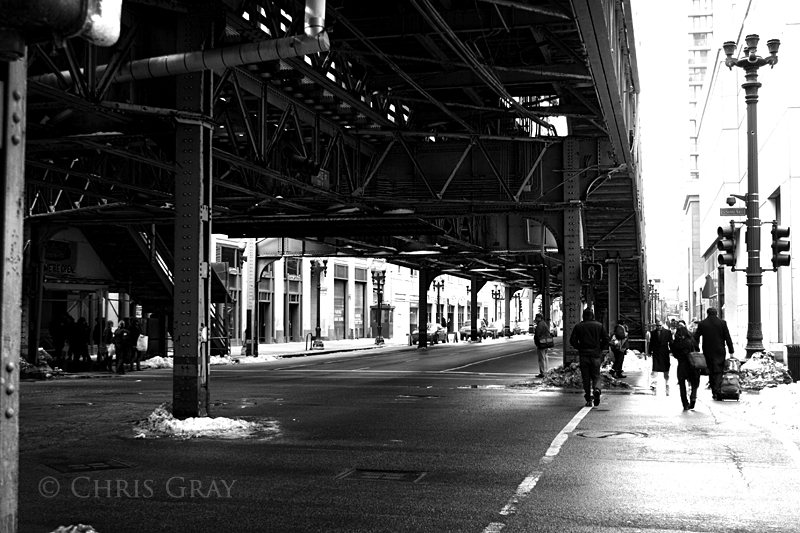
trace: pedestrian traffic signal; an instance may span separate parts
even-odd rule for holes
[[[718,265],[735,267],[736,261],[736,246],[735,229],[732,223],[730,226],[723,226],[718,228],[717,232],[718,234],[717,249],[722,252],[718,256]]]
[[[789,266],[790,262],[790,257],[789,253],[790,247],[790,241],[788,240],[790,233],[790,228],[777,226],[777,224],[773,224],[772,231],[772,258],[773,268],[776,269],[782,266]]]

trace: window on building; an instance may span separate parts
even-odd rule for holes
[[[693,180],[699,180],[699,171],[694,170],[690,172],[690,178]]]
[[[690,169],[695,170],[699,169],[698,168],[698,162],[699,156],[697,155],[691,155],[690,158]]]
[[[695,30],[710,29],[712,26],[712,20],[713,20],[711,15],[703,15],[701,16],[692,16],[692,28]]]
[[[694,33],[691,35],[692,41],[692,46],[708,46],[708,33]]]
[[[695,137],[696,139],[696,120],[689,120],[689,129],[690,137]]]
[[[292,276],[301,276],[300,267],[300,259],[296,258],[286,258],[286,269],[287,275]]]
[[[704,81],[706,73],[706,68],[696,67],[689,69],[689,82],[700,82]]]
[[[691,85],[689,88],[689,95],[690,101],[697,101],[699,98],[702,91],[702,85]]]
[[[689,148],[690,153],[694,153],[698,151],[697,137],[690,137]]]
[[[689,53],[689,58],[688,63],[691,65],[702,65],[707,64],[708,60],[708,50],[690,50]]]

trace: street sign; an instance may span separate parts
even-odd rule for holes
[[[720,208],[720,216],[747,216],[747,208]]]

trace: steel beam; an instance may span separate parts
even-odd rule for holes
[[[563,213],[564,221],[563,247],[564,263],[562,274],[563,300],[564,305],[563,314],[564,337],[563,350],[563,362],[565,366],[578,361],[578,352],[569,345],[569,340],[573,327],[582,320],[581,281],[580,277],[581,261],[581,228],[580,185],[578,179],[573,179],[580,170],[579,161],[579,142],[569,137],[564,143],[563,160],[563,166],[565,170],[563,191],[565,203],[574,202],[574,207],[565,208]]]
[[[19,436],[19,398],[20,358],[24,358],[21,348],[30,321],[22,316],[23,254],[24,176],[26,77],[27,57],[23,57],[15,61],[0,61],[0,164],[0,184],[3,190],[2,227],[2,274],[0,317],[0,420],[0,531],[13,533],[17,531]]]
[[[179,170],[175,177],[174,272],[174,327],[173,414],[177,419],[208,415],[210,300],[210,270],[212,183],[212,131],[206,121],[195,123],[185,121],[178,124],[176,132],[176,157]],[[180,110],[211,116],[212,76],[210,71],[181,74],[176,80],[176,100]],[[201,36],[197,19],[187,17],[179,23],[179,42],[199,44]]]

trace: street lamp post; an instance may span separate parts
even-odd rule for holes
[[[375,340],[375,344],[381,346],[386,342],[382,336],[382,299],[385,282],[385,275],[384,260],[374,260],[371,267],[373,284],[377,293],[377,335]]]
[[[654,307],[654,287],[651,279],[648,282],[648,295],[649,317],[650,324],[654,323],[655,312]]]
[[[317,297],[315,339],[312,345],[312,349],[324,349],[324,345],[321,336],[321,293],[322,279],[327,270],[327,260],[312,260],[311,265],[312,276],[316,274],[317,280]]]
[[[443,319],[442,315],[441,300],[441,291],[444,286],[444,279],[437,282],[434,280],[433,285],[437,292],[437,311],[436,311],[438,323],[442,324]]]
[[[495,285],[495,289],[491,290],[492,297],[494,301],[494,319],[495,323],[498,319],[497,314],[497,306],[498,302],[502,297],[502,292],[499,287],[500,286]]]
[[[736,43],[732,41],[724,42],[723,47],[726,57],[725,63],[730,70],[734,66],[742,68],[745,73],[745,82],[741,85],[745,92],[745,100],[747,107],[748,170],[747,174],[748,190],[746,198],[747,210],[747,242],[748,262],[746,272],[746,284],[748,288],[748,322],[746,351],[748,359],[753,353],[764,351],[761,317],[761,305],[760,292],[762,284],[762,269],[760,263],[760,251],[761,241],[760,230],[758,170],[757,115],[758,91],[762,84],[757,81],[758,68],[768,65],[773,68],[778,61],[777,53],[781,42],[777,39],[766,41],[770,57],[762,58],[756,54],[759,36],[753,33],[745,38],[744,58],[733,59],[733,54],[736,50]]]

